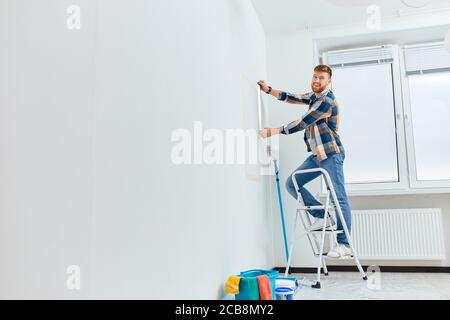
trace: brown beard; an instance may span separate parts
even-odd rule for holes
[[[316,90],[315,88],[312,84],[311,87],[311,88],[314,93],[320,93],[325,90],[326,86],[322,87],[318,87]]]

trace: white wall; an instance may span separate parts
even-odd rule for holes
[[[241,105],[241,75],[255,81],[266,78],[265,35],[250,1],[236,0],[152,1],[136,0],[131,2],[122,0],[42,1],[9,0],[0,2],[0,88],[1,133],[0,148],[0,258],[0,298],[59,298],[214,299],[223,297],[223,284],[228,276],[246,269],[273,267],[272,214],[267,208],[270,201],[268,187],[271,177],[254,181],[247,179],[243,165],[174,165],[171,161],[171,132],[178,128],[193,129],[193,120],[202,120],[204,129],[248,128]],[[66,29],[67,8],[71,3],[81,6],[82,28],[76,32]],[[81,291],[66,289],[66,267],[78,264],[81,268]]]
[[[363,45],[368,45],[371,38],[378,40],[383,38],[383,32],[391,32],[386,38],[390,42],[393,32],[413,28],[438,26],[448,23],[449,19],[448,13],[437,13],[383,20],[381,30],[370,30],[366,28],[365,21],[360,21],[358,16],[354,21],[337,26],[295,31],[287,33],[269,33],[267,39],[268,83],[274,87],[294,92],[305,92],[310,89],[310,81],[315,62],[315,40],[321,39],[321,46],[327,45],[327,39],[337,38],[334,42],[330,40],[330,43],[345,43],[347,47],[351,45],[345,39],[349,37],[363,39]],[[362,263],[386,265],[417,265],[450,266],[450,209],[449,204],[450,198],[448,194],[438,194],[436,195],[418,195],[366,197],[350,197],[350,202],[352,209],[439,207],[443,209],[443,219],[445,232],[447,259],[442,261],[362,261]],[[281,178],[284,182],[288,176],[308,155],[303,140],[303,133],[280,138],[280,162]],[[306,110],[305,106],[290,105],[282,103],[272,99],[269,104],[271,126],[280,126],[300,117]],[[310,245],[305,237],[297,242],[292,263],[292,267],[317,267],[317,261],[311,253]],[[277,266],[284,266],[285,262],[281,228],[278,220],[274,226],[275,256],[275,262]],[[283,196],[286,214],[286,224],[288,228],[293,225],[295,210],[295,202],[283,187]],[[314,195],[319,193],[319,182],[310,182],[310,189]],[[345,147],[345,136],[342,141]],[[422,37],[417,41],[423,41]]]
[[[93,7],[88,0],[80,2],[84,9],[82,31],[71,33],[66,28],[66,9],[70,1],[0,1],[0,44],[0,108],[1,112],[0,169],[0,260],[0,298],[14,298],[81,297],[85,294],[84,281],[82,292],[66,290],[66,267],[76,264],[82,267],[82,276],[86,275],[89,253],[92,188],[91,169],[92,109],[94,30],[94,16]]]

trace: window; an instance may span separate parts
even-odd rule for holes
[[[450,115],[450,53],[446,51],[443,43],[434,43],[403,47],[404,57],[404,72],[405,100],[407,108],[407,115],[405,119],[410,163],[410,174],[411,186],[419,188],[442,187],[450,187],[450,127],[447,122]]]
[[[347,153],[351,155],[345,162],[346,179],[348,183],[368,183],[399,182],[396,132],[392,80],[391,64],[375,64],[377,65],[357,66],[334,69],[332,90],[336,95],[340,108],[340,133]]]
[[[450,131],[448,122],[450,118],[450,73],[433,74],[410,76],[409,83],[411,102],[412,129],[414,143],[417,180],[421,181],[438,180],[450,180]]]
[[[433,191],[450,191],[450,127],[447,123],[450,115],[450,54],[445,51],[443,44],[435,43],[400,47],[396,45],[389,45],[327,52],[323,54],[323,62],[329,64],[333,69],[332,89],[338,100],[341,115],[340,132],[347,155],[344,167],[349,194],[382,194]]]
[[[329,64],[333,69],[332,90],[336,95],[340,108],[341,119],[340,126],[340,134],[347,154],[344,169],[346,176],[347,190],[352,194],[394,189],[403,190],[407,188],[408,172],[407,174],[406,151],[403,122],[401,118],[402,112],[400,89],[401,84],[398,67],[398,46],[378,46],[373,47],[327,52],[324,56],[324,62]]]

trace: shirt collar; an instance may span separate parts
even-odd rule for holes
[[[316,99],[319,99],[327,95],[330,91],[330,89],[328,88],[326,89],[319,94],[319,96],[316,96],[316,95],[314,92],[313,95]]]

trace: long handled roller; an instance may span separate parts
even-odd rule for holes
[[[284,212],[282,202],[280,186],[279,179],[279,172],[278,161],[273,159],[274,163],[274,168],[275,172],[277,189],[278,193],[278,198],[280,210],[282,227],[284,240],[285,249],[286,261],[290,260],[289,259],[289,254],[287,238],[285,225],[284,216]]]

